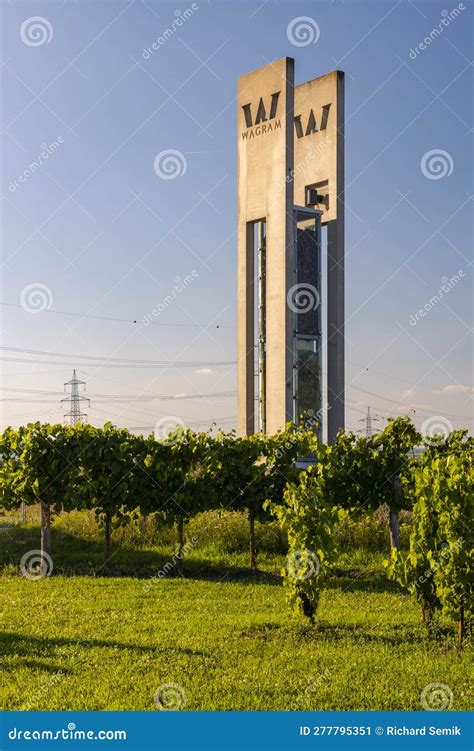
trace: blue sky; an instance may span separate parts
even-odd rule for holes
[[[2,424],[20,424],[31,418],[62,420],[57,402],[74,364],[93,396],[88,419],[98,425],[110,418],[122,426],[152,428],[157,420],[177,417],[191,427],[207,428],[212,420],[232,428],[235,416],[235,366],[208,364],[233,362],[236,352],[236,82],[239,75],[286,55],[295,58],[297,84],[338,67],[346,72],[346,242],[347,426],[359,429],[368,404],[376,415],[404,414],[414,408],[417,427],[443,419],[455,427],[472,424],[472,341],[472,275],[470,265],[472,230],[472,75],[472,6],[468,3],[376,2],[205,2],[108,1],[22,2],[2,2],[2,301],[3,347],[67,354],[75,357],[46,356],[2,349]],[[76,355],[163,361],[196,361],[203,365],[181,368],[91,367],[91,360]],[[303,15],[311,18],[319,30],[317,42],[295,47],[286,35],[289,22]],[[180,152],[180,177],[164,180],[154,169],[158,153],[169,150]],[[187,19],[151,54],[144,53],[188,8]],[[457,278],[423,316],[415,316],[455,274]],[[151,400],[151,395],[217,395],[189,400]],[[441,23],[442,31],[422,50],[418,46]],[[46,149],[48,156],[30,175],[27,169]],[[148,327],[142,321],[161,305],[160,313]]]

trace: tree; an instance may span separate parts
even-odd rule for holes
[[[404,554],[394,547],[391,552],[391,558],[385,564],[389,577],[399,583],[414,595],[416,600],[421,606],[424,626],[429,627],[434,613],[440,606],[440,601],[436,589],[435,581],[433,576],[434,566],[438,564],[439,551],[437,550],[438,520],[433,488],[429,488],[427,493],[420,492],[420,485],[418,480],[416,493],[417,499],[413,508],[413,522],[409,544],[409,552]]]
[[[142,438],[136,447],[136,453],[134,457],[135,468],[134,475],[134,495],[143,517],[152,514],[163,514],[170,495],[170,489],[167,484],[166,474],[171,459],[170,448],[165,442],[156,440],[153,434],[146,438]]]
[[[353,510],[360,510],[367,506],[371,508],[374,503],[373,495],[374,483],[374,469],[378,456],[378,452],[367,437],[359,437],[352,432],[346,433],[340,431],[333,445],[320,444],[316,459],[320,468],[319,472],[322,489],[325,499],[343,508]]]
[[[259,433],[238,438],[233,434],[219,434],[216,441],[220,449],[219,460],[219,471],[217,481],[223,507],[246,512],[249,523],[249,543],[250,567],[257,572],[257,549],[255,535],[255,523],[268,521],[273,518],[266,501],[276,504],[282,503],[284,491],[288,482],[296,479],[299,473],[296,464],[297,457],[308,456],[316,447],[316,436],[312,430],[299,428],[289,423],[284,431],[279,432],[272,437]]]
[[[375,510],[385,503],[389,509],[390,547],[400,548],[399,511],[412,507],[412,469],[416,462],[413,453],[413,448],[421,439],[408,417],[388,420],[388,424],[382,432],[368,437],[358,437],[353,433],[345,434],[340,432],[333,446],[321,445],[318,455],[318,461],[322,467],[322,478],[325,497],[330,498],[345,509],[360,510],[364,508]]]
[[[463,456],[474,451],[474,437],[468,435],[468,429],[459,429],[451,431],[447,436],[434,436],[429,439],[424,438],[424,452],[422,460],[426,462],[429,457],[452,456]]]
[[[20,491],[21,475],[21,470],[22,466],[21,459],[22,448],[24,436],[26,432],[26,428],[19,428],[18,431],[8,426],[0,436],[0,471],[1,505],[6,509],[16,509],[21,507],[23,497]]]
[[[303,612],[313,625],[323,586],[336,555],[335,529],[342,512],[325,499],[321,474],[321,466],[315,465],[301,473],[298,482],[289,484],[285,490],[283,504],[268,503],[267,508],[276,516],[280,523],[288,532],[289,553],[286,567],[282,571],[288,601],[294,612]]]
[[[77,458],[77,447],[75,441],[74,429],[69,426],[42,424],[38,422],[16,432],[16,438],[12,432],[7,432],[4,440],[8,440],[12,454],[7,462],[7,471],[10,475],[10,480],[7,486],[13,498],[25,500],[30,504],[40,503],[41,511],[41,557],[51,556],[51,524],[53,516],[60,513],[63,508],[69,509],[75,505],[76,476],[78,471]]]
[[[375,457],[375,483],[372,496],[378,504],[384,503],[388,506],[389,512],[390,542],[392,548],[400,549],[399,510],[411,508],[412,503],[413,487],[412,483],[413,471],[416,461],[413,453],[414,447],[420,443],[422,437],[416,430],[409,417],[398,417],[394,419],[389,418],[387,426],[382,432],[373,436],[371,442],[377,453]]]
[[[456,451],[452,456],[445,453],[428,452],[415,471],[415,491],[416,499],[413,509],[414,520],[408,555],[393,551],[391,560],[388,564],[389,575],[411,591],[422,606],[424,623],[428,626],[434,613],[438,609],[457,620],[459,643],[464,639],[466,618],[472,617],[474,561],[474,543],[473,522],[474,512],[472,454],[466,450],[462,453]]]
[[[216,486],[214,482],[216,463],[213,437],[207,432],[198,433],[178,427],[162,441],[153,441],[153,437],[149,439],[148,454],[145,464],[156,485],[156,496],[151,501],[149,508],[160,512],[168,522],[176,524],[178,536],[177,558],[180,572],[185,548],[184,527],[193,515],[216,506]]]
[[[110,559],[113,523],[116,518],[121,524],[129,520],[132,510],[139,504],[134,496],[136,464],[135,459],[138,447],[141,439],[131,435],[127,429],[117,429],[109,422],[102,428],[95,428],[89,425],[83,425],[76,428],[80,449],[80,464],[78,479],[80,490],[81,507],[93,509],[103,524],[105,536],[104,564]]]
[[[264,457],[264,447],[266,439],[263,434],[257,434],[236,438],[234,434],[226,434],[220,433],[217,438],[219,462],[219,471],[216,478],[221,507],[246,512],[249,520],[249,543],[250,565],[253,570],[257,572],[257,565],[255,535],[255,521],[268,518],[263,508],[263,504],[267,496],[267,482],[266,467]]]

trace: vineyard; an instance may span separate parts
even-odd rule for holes
[[[188,709],[418,708],[416,691],[438,679],[457,688],[458,709],[462,704],[472,622],[473,535],[472,440],[464,430],[426,439],[423,453],[415,459],[414,448],[424,442],[408,418],[396,418],[379,434],[367,437],[341,433],[334,445],[318,444],[313,432],[291,426],[276,436],[197,433],[179,428],[162,441],[136,436],[108,424],[101,428],[37,424],[3,431],[0,447],[2,483],[2,591],[8,604],[6,644],[12,670],[37,693],[45,654],[65,670],[75,688],[73,698],[62,677],[37,702],[41,708],[149,708],[150,689],[113,690],[120,677],[110,666],[114,655],[129,683],[141,663],[150,671],[152,659],[163,684],[171,678],[180,685],[193,686]],[[240,683],[263,658],[274,666],[275,683],[258,676],[259,691]],[[78,694],[74,674],[95,667],[98,675],[87,679],[91,694]],[[360,686],[360,697],[341,697],[342,684],[349,676]],[[317,657],[317,686],[301,690],[301,675],[314,675],[313,658]],[[12,709],[22,705],[17,682],[3,700]],[[287,680],[300,703],[293,708],[283,689]],[[298,469],[297,458],[312,455],[315,460],[307,470]],[[215,671],[215,687],[204,684],[206,670]],[[371,694],[367,695],[363,680],[372,669]],[[387,688],[386,679],[401,681],[405,684]],[[285,615],[285,600],[295,618]],[[437,669],[431,675],[427,655]],[[159,679],[147,676],[144,685]],[[295,661],[290,669],[285,654]]]

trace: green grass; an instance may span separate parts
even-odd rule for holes
[[[54,575],[34,582],[18,577],[17,569],[22,553],[38,546],[38,528],[29,526],[6,530],[2,535],[0,592],[3,666],[9,679],[0,685],[0,704],[4,709],[154,710],[154,693],[162,684],[178,684],[187,696],[186,710],[221,710],[356,709],[418,710],[422,688],[437,681],[447,684],[454,693],[453,710],[469,709],[468,689],[471,648],[456,649],[453,625],[439,620],[437,635],[428,637],[421,624],[420,611],[411,599],[385,580],[380,566],[383,554],[359,549],[342,554],[339,567],[322,597],[316,627],[309,627],[302,617],[293,618],[287,608],[278,572],[285,557],[266,552],[261,555],[262,574],[256,576],[247,571],[245,553],[222,554],[218,546],[196,547],[185,565],[186,576],[149,581],[172,553],[172,547],[124,545],[110,563],[110,576],[100,576],[101,539],[81,538],[59,526],[53,537]],[[94,568],[98,575],[86,575]]]

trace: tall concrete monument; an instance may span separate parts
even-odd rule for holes
[[[316,420],[321,428],[323,412],[327,413],[328,440],[332,441],[339,428],[344,427],[344,73],[336,71],[294,87],[294,59],[284,58],[239,78],[237,128],[238,146],[238,429],[240,434],[249,434],[261,430],[271,434],[284,427],[287,421]],[[322,367],[323,334],[321,304],[324,297],[320,280],[326,268],[326,304],[327,400],[323,394]],[[322,266],[323,226],[327,227],[326,266]]]

